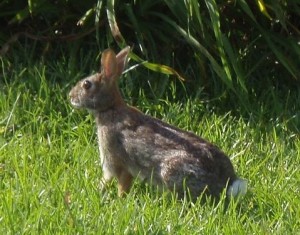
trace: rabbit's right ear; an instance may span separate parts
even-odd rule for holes
[[[103,51],[101,59],[101,70],[104,74],[104,77],[107,79],[112,79],[116,76],[118,75],[118,66],[116,56],[113,50],[109,49],[105,49],[107,50]]]
[[[126,66],[127,62],[128,55],[131,49],[128,45],[127,47],[126,47],[119,52],[116,56],[117,62],[118,72],[118,74],[120,77],[123,72]]]

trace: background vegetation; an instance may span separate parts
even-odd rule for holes
[[[299,80],[300,60],[300,7],[297,0],[268,1],[160,0],[127,1],[65,0],[56,1],[36,0],[21,1],[3,0],[0,4],[0,63],[0,234],[100,234],[146,234],[184,234],[188,231],[192,234],[296,234],[300,232],[299,170],[300,156],[299,130],[300,126]],[[115,182],[105,194],[98,193],[97,184],[102,173],[99,164],[93,118],[85,113],[72,110],[66,96],[75,82],[99,68],[100,53],[104,48],[111,47],[117,51],[126,44],[133,46],[129,70],[119,82],[127,102],[136,106],[146,113],[155,116],[184,129],[190,130],[219,145],[230,157],[239,175],[249,180],[249,192],[240,203],[232,201],[225,211],[223,199],[217,205],[182,202],[167,194],[162,195],[148,186],[137,182],[132,191],[125,199],[117,199]]]
[[[234,103],[238,98],[238,104],[245,106],[252,102],[251,98],[271,86],[292,88],[299,82],[300,66],[300,39],[299,22],[300,8],[297,0],[264,0],[250,1],[241,0],[233,1],[199,0],[176,1],[172,0],[118,1],[89,0],[82,2],[71,0],[50,1],[42,0],[15,1],[10,0],[3,0],[1,4],[0,18],[2,27],[0,38],[2,46],[1,55],[9,57],[23,45],[30,46],[35,45],[33,51],[28,59],[52,58],[59,58],[63,55],[76,58],[87,56],[96,55],[106,47],[112,47],[119,49],[116,44],[123,46],[127,44],[134,47],[133,52],[140,57],[132,56],[136,63],[148,61],[173,67],[186,81],[184,85],[188,93],[196,96],[203,93],[211,97],[219,97],[228,98],[230,103]],[[170,75],[149,75],[149,71],[140,69],[134,82],[138,87],[143,87],[157,97],[161,97],[169,86]],[[163,67],[147,66],[155,70],[163,70]],[[78,67],[78,58],[72,65]],[[167,70],[166,74],[174,71]]]

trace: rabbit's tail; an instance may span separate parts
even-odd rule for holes
[[[238,198],[236,197],[244,196],[246,194],[247,190],[247,180],[239,178],[237,178],[237,179],[233,181],[231,185],[228,187],[227,191],[227,195],[231,197]]]

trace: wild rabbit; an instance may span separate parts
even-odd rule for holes
[[[130,49],[126,47],[116,55],[110,48],[102,52],[101,65],[101,71],[78,82],[69,94],[71,104],[76,108],[86,108],[95,116],[96,122],[101,163],[103,171],[102,187],[115,176],[118,182],[118,192],[119,196],[130,191],[132,180],[136,177],[145,180],[155,185],[163,187],[176,192],[181,199],[188,191],[191,198],[195,199],[203,193],[218,198],[223,189],[227,188],[227,195],[235,197],[247,193],[247,184],[246,180],[238,178],[228,157],[214,145],[190,132],[184,131],[155,118],[146,115],[136,109],[125,104],[118,87],[118,80],[124,69]]]

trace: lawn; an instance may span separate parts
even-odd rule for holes
[[[83,74],[81,67],[71,69],[67,60],[26,63],[17,60],[13,64],[1,58],[2,69],[0,76],[0,234],[7,234],[240,234],[300,234],[300,204],[299,191],[300,173],[298,169],[300,164],[299,116],[300,114],[299,91],[277,90],[271,87],[253,102],[249,114],[245,115],[229,108],[213,108],[215,102],[198,98],[188,97],[183,100],[172,101],[167,98],[156,100],[150,99],[140,91],[140,97],[135,102],[138,108],[150,115],[155,116],[184,129],[192,131],[218,145],[229,155],[239,176],[248,179],[249,191],[241,201],[231,201],[225,209],[223,198],[219,203],[202,205],[198,202],[178,201],[173,195],[159,192],[152,188],[137,181],[127,198],[118,198],[115,181],[106,192],[98,192],[98,186],[101,173],[93,118],[85,111],[73,110],[68,101],[67,95],[72,86]],[[122,86],[127,102],[132,103],[132,99],[128,94],[132,87],[126,85],[131,75],[123,77]]]

